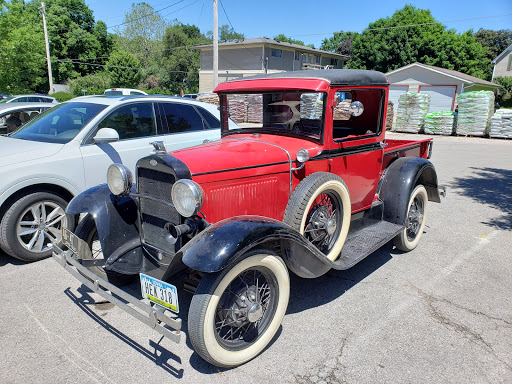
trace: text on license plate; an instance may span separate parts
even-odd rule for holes
[[[175,286],[147,275],[140,273],[141,291],[143,299],[144,297],[178,314],[179,310],[177,289]]]

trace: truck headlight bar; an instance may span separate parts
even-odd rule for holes
[[[204,191],[198,183],[188,179],[180,179],[173,185],[171,193],[172,201],[179,214],[185,217],[190,217],[196,215],[202,207],[204,200]]]
[[[110,165],[107,171],[107,180],[108,186],[110,190],[114,195],[119,196],[124,196],[128,195],[132,186],[133,182],[133,176],[130,170],[125,166],[121,164],[115,163]]]

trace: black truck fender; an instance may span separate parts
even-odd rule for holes
[[[197,235],[180,249],[177,254],[185,265],[200,272],[210,273],[219,271],[227,266],[236,263],[248,250],[276,240],[280,247],[293,247],[293,252],[281,252],[289,269],[300,277],[311,278],[321,276],[329,270],[332,262],[303,236],[298,232],[281,221],[264,217],[247,215],[226,219],[213,224]]]
[[[75,215],[87,212],[94,219],[103,254],[106,262],[105,269],[127,274],[139,273],[143,260],[143,256],[137,224],[137,202],[129,196],[120,197],[112,195],[107,184],[101,184],[85,191],[78,195],[68,204],[66,212]],[[132,192],[135,192],[135,187],[132,187]]]
[[[437,175],[433,165],[429,160],[422,158],[403,157],[396,160],[387,167],[379,184],[378,191],[378,196],[384,203],[383,219],[392,223],[401,225],[405,225],[406,215],[408,207],[410,195],[416,185],[421,183],[426,188],[429,201],[441,202],[437,179]]]

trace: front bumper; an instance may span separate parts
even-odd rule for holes
[[[63,267],[84,285],[105,299],[145,324],[149,326],[164,336],[175,342],[179,343],[181,339],[181,326],[182,322],[180,318],[170,316],[171,312],[162,309],[158,306],[152,306],[149,301],[140,299],[127,293],[123,290],[99,277],[80,264],[74,255],[73,251],[69,250],[65,251],[54,245],[54,250],[51,256]]]

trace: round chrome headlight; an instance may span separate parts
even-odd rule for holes
[[[303,163],[309,160],[310,156],[309,151],[306,149],[299,149],[296,154],[297,160],[298,162]]]
[[[117,196],[130,194],[129,193],[133,183],[133,176],[130,170],[125,166],[121,164],[114,163],[109,166],[107,173],[107,180],[108,186],[110,190],[113,194]]]
[[[175,207],[179,214],[185,217],[190,217],[196,215],[202,207],[204,200],[204,191],[198,183],[188,179],[180,179],[173,185],[171,193],[172,200]]]

